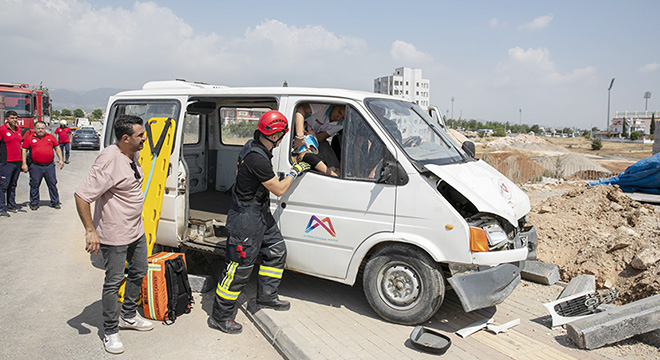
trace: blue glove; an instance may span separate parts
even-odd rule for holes
[[[290,171],[287,175],[292,177],[294,181],[295,180],[297,176],[309,170],[310,170],[310,166],[308,163],[304,162],[300,162],[295,164],[291,167]]]

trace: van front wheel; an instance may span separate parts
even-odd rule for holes
[[[388,321],[405,325],[415,325],[426,321],[435,314],[443,302],[445,289],[443,275],[435,262],[424,252],[412,247],[397,244],[380,249],[372,256],[366,265],[364,273],[363,283],[365,295],[370,305],[377,314]]]

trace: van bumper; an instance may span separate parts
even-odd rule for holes
[[[503,264],[478,272],[453,275],[448,281],[460,299],[463,309],[467,312],[492,306],[502,303],[513,291],[521,280],[520,271],[522,262],[518,263],[509,263]]]

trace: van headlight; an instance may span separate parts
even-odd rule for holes
[[[508,241],[508,237],[505,231],[497,224],[489,224],[482,227],[486,232],[488,239],[488,243],[490,248],[496,247],[499,245]]]

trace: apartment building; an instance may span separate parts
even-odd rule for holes
[[[413,68],[403,67],[395,68],[394,74],[374,79],[374,93],[387,94],[400,97],[412,101],[425,108],[430,105],[430,80],[422,78],[422,70]]]

